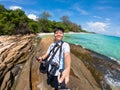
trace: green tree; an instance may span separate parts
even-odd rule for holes
[[[5,9],[3,5],[0,4],[0,12],[4,12],[8,10],[6,9]]]
[[[24,11],[23,11],[19,9],[13,11],[11,11],[9,16],[12,18],[10,18],[11,20],[10,19],[11,23],[15,24],[14,31],[13,33],[16,34],[25,34],[30,33],[30,31],[28,27],[28,20],[29,20],[27,16],[25,15]]]
[[[59,19],[61,19],[64,24],[65,24],[67,28],[66,27],[67,31],[80,32],[82,30],[80,25],[77,25],[77,24],[70,21],[68,16],[63,16]]]
[[[50,32],[49,28],[50,24],[48,23],[51,22],[47,19],[52,16],[47,12],[45,10],[41,15],[41,19],[40,17],[38,21],[41,28],[41,31],[44,32]]]
[[[28,26],[31,34],[32,33],[39,33],[40,31],[40,27],[38,23],[38,22],[31,20],[30,20],[28,24]]]
[[[49,17],[51,17],[50,13],[46,12],[48,11],[44,11],[42,12],[44,13],[40,14],[40,18],[46,20],[48,20]]]
[[[28,34],[32,33],[47,32],[53,32],[53,28],[57,27],[61,27],[65,29],[65,32],[73,31],[74,32],[87,32],[84,30],[82,30],[81,26],[76,24],[71,21],[70,21],[68,16],[63,16],[60,18],[62,21],[63,22],[52,21],[47,18],[51,17],[51,16],[48,12],[44,11],[40,16],[38,20],[39,21],[35,21],[30,19],[26,16],[25,12],[19,9],[15,10],[8,10],[2,5],[0,5],[0,35],[7,35],[5,34],[9,35],[16,34],[14,35],[19,34]]]
[[[64,24],[68,25],[72,22],[70,21],[68,16],[63,16],[60,18]]]

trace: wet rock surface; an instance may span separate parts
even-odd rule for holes
[[[120,89],[119,85],[118,87],[116,86],[114,86],[114,83],[119,82],[120,82],[120,64],[114,60],[111,59],[103,55],[99,54],[95,52],[84,48],[78,45],[76,46],[71,44],[71,52],[75,54],[75,56],[79,58],[85,65],[90,71],[94,77],[97,83],[99,83],[100,87],[104,90],[118,90]],[[111,84],[112,84],[111,86],[110,83],[107,82],[109,82],[108,79],[112,80]]]
[[[53,42],[53,38],[52,37],[48,37],[40,39],[33,35],[27,35],[25,36],[1,36],[0,39],[0,90],[52,90],[52,87],[48,85],[47,84],[46,79],[47,81],[47,77],[46,74],[43,74],[39,72],[39,65],[40,65],[35,59],[35,58],[44,54],[48,48],[49,45]],[[72,45],[71,43],[71,58],[72,60],[70,77],[70,81],[67,86],[71,89],[69,90],[104,90],[111,90],[109,86],[104,79],[103,74],[105,72],[100,72],[100,67],[96,67],[99,65],[100,62],[102,66],[107,65],[108,65],[109,62],[108,63],[103,65],[104,61],[103,61],[94,54],[95,53],[91,54],[92,52],[88,50],[81,48],[83,47]],[[112,69],[117,67],[116,64],[113,65],[109,64],[110,65],[111,65]],[[98,62],[96,61],[97,59],[98,61]]]

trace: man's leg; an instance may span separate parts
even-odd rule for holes
[[[57,76],[54,76],[54,86],[55,90],[58,90],[58,81]]]
[[[48,72],[47,75],[47,84],[52,86],[53,88],[54,86],[54,82],[53,84],[54,80],[54,76],[51,76]]]

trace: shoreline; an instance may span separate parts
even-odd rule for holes
[[[108,59],[106,60],[110,61],[114,63],[115,62],[120,65],[120,61],[115,58],[106,56],[106,55],[101,54],[92,50],[86,48],[80,45],[80,46],[89,51],[95,54],[96,54],[96,56],[102,59]]]
[[[102,56],[106,57],[118,63],[119,65],[120,63],[120,61],[117,59],[116,58],[107,56],[100,53],[94,51],[85,47],[81,45],[80,44],[81,47],[88,50],[101,55]],[[54,35],[54,33],[41,33],[37,34],[39,38],[40,36],[41,38],[44,37]],[[67,33],[63,33],[66,34],[88,34],[86,33],[79,33],[73,32],[69,32]],[[73,44],[75,45],[80,45],[78,44]],[[72,44],[74,43],[70,43]],[[41,36],[42,36],[43,37],[41,37]],[[68,41],[68,43],[69,43],[69,42]]]
[[[94,72],[93,76],[96,77],[95,73],[100,73],[102,74],[104,78],[103,81],[106,82],[107,82],[108,86],[109,84],[111,88],[116,88],[120,89],[120,74],[119,76],[120,70],[120,64],[116,61],[115,60],[110,58],[106,56],[91,50],[81,46],[82,45],[79,45],[71,44],[76,46],[73,46],[78,49],[80,48],[80,51],[75,51],[71,53],[77,53],[75,54],[76,56],[79,55],[78,57],[80,57],[80,58],[83,62],[89,69],[92,73]],[[118,90],[116,89],[111,89],[114,90]],[[88,53],[83,53],[86,52]],[[94,70],[96,71],[93,71]]]
[[[66,33],[63,34],[88,34],[90,33],[78,32],[70,32]],[[41,36],[46,35],[53,35],[55,33],[39,33],[36,35],[43,35]]]
[[[96,52],[89,49],[83,48],[91,52],[93,58],[94,57],[102,59],[100,60],[105,60],[105,62],[109,63],[109,62],[115,65],[120,66],[120,62],[120,61],[114,59],[109,57]],[[105,78],[106,78],[108,83],[114,86],[116,86],[120,87],[120,81],[118,82],[114,82],[113,78],[110,78],[109,76],[110,72],[109,74],[105,74]],[[120,73],[120,67],[118,69]]]
[[[78,46],[79,46],[84,49],[90,52],[91,56],[90,54],[91,57],[96,59],[97,58],[99,60],[101,61],[99,61],[101,65],[104,64],[104,66],[106,69],[104,70],[108,70],[107,67],[108,69],[107,65],[113,65],[111,66],[116,67],[120,65],[120,62],[116,59],[114,59],[105,55],[99,53],[92,50],[86,48],[80,45],[73,44],[73,45]],[[119,87],[120,85],[120,81],[118,82],[113,79],[115,78],[109,78],[115,76],[114,73],[111,77],[112,70],[111,73],[103,71],[103,68],[99,67],[99,69],[100,73],[102,69],[102,73],[104,74],[104,78],[109,85],[110,85],[113,89],[115,85]],[[46,36],[47,35],[53,35],[53,33],[49,34],[41,34]],[[120,66],[119,68],[112,68],[116,71],[115,69],[117,69],[118,72],[120,72],[119,70]],[[70,33],[64,33],[67,34],[73,34],[72,32]],[[75,34],[79,34],[80,33],[73,33]],[[97,61],[98,60],[94,61],[97,62]],[[81,34],[83,34],[82,32]],[[72,44],[71,42],[70,44]]]
[[[86,76],[88,81],[93,83],[93,85],[95,85],[90,78],[92,77],[96,80],[97,84],[101,85],[102,89],[109,90],[110,90],[108,85],[111,85],[106,83],[110,83],[106,78],[118,80],[119,82],[120,73],[119,75],[120,69],[120,65],[116,64],[116,62],[112,61],[111,60],[111,59],[103,55],[100,55],[100,54],[93,51],[85,48],[80,45],[70,44],[71,48],[72,59],[75,61],[73,62],[72,63],[72,74],[74,77],[74,79],[72,79],[75,84],[76,82],[75,87],[77,85],[78,88],[78,85],[81,81],[82,79],[83,79],[83,80],[84,81],[82,82],[87,81],[85,80],[82,78],[86,78]],[[37,49],[34,48],[35,52],[34,50],[33,58],[34,56],[34,54],[38,56],[39,55],[34,53],[39,51],[37,50],[39,49],[42,54],[51,42],[53,38],[51,36],[49,37],[41,38],[43,39],[37,38],[37,34],[34,38],[34,39],[32,37],[31,41],[32,39],[34,43],[30,44],[30,46],[36,42],[37,41],[38,45],[41,45],[38,47],[35,46]],[[13,42],[18,42],[20,43],[17,36],[15,39],[12,37],[11,37]],[[91,72],[92,75],[90,76],[86,70],[85,68],[88,68],[88,71]],[[21,45],[22,44],[16,45],[16,50],[17,48],[17,47]],[[23,40],[26,38],[22,38],[23,36],[22,37],[21,35],[21,40]],[[118,86],[115,87],[120,89],[119,85],[119,83]],[[79,81],[78,83],[75,79],[78,79],[78,81],[80,80],[80,82]],[[27,38],[26,41],[27,42],[30,43]],[[7,44],[3,44],[6,45],[8,44],[6,42],[2,41],[3,42]],[[86,85],[85,83],[81,83],[81,84]],[[111,86],[111,88],[114,88],[114,86]],[[83,62],[84,65],[82,66],[81,66]],[[113,84],[114,81],[110,82]],[[109,76],[104,76],[107,74]],[[116,89],[111,89],[114,90],[118,90]],[[39,39],[37,40],[33,40],[35,39]],[[17,60],[17,56],[15,59]],[[43,36],[46,35],[45,33]],[[24,51],[27,53],[26,50]],[[103,83],[104,85],[102,88]],[[11,43],[10,40],[9,43]],[[32,47],[31,50],[33,50]],[[73,83],[69,84],[72,85],[72,84]],[[25,43],[25,42],[21,42],[24,43]],[[29,47],[28,44],[27,46]],[[31,60],[33,59],[32,57]],[[29,61],[28,58],[27,60]],[[33,70],[36,71],[38,70]],[[70,86],[73,87],[74,87],[74,86]],[[85,90],[87,89],[82,89]],[[50,35],[49,33],[48,35]],[[28,37],[27,35],[26,37]],[[6,39],[8,39],[7,37]],[[27,51],[29,51],[28,49]],[[43,51],[41,51],[42,49]],[[7,53],[6,51],[5,53]],[[11,54],[10,52],[9,54]],[[25,54],[27,55],[29,54]],[[82,67],[84,66],[84,68]],[[44,45],[45,44],[47,45]],[[15,47],[14,48],[15,50]],[[44,50],[43,49],[44,47]],[[80,70],[82,71],[79,71]]]
[[[96,53],[96,54],[100,54],[101,56],[108,58],[110,60],[117,62],[118,64],[120,64],[120,61],[113,57],[110,57],[102,54],[104,54],[99,53],[92,50],[91,50],[81,45],[80,45],[83,48],[92,52]],[[54,35],[54,33],[40,33],[38,34],[38,37],[41,37],[42,38],[43,37]],[[76,33],[76,32],[68,32],[68,33],[64,33],[64,34],[87,34],[87,33]],[[74,44],[74,45],[79,45],[79,44]],[[72,42],[71,44],[73,44]],[[99,57],[102,58],[102,57]],[[41,36],[43,36],[41,37]],[[69,42],[68,42],[69,43]]]

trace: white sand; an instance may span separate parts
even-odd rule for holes
[[[39,36],[50,35],[54,35],[54,33],[38,33]],[[87,34],[85,33],[81,32],[83,33],[79,32],[69,32],[67,33],[63,33],[66,34]]]

